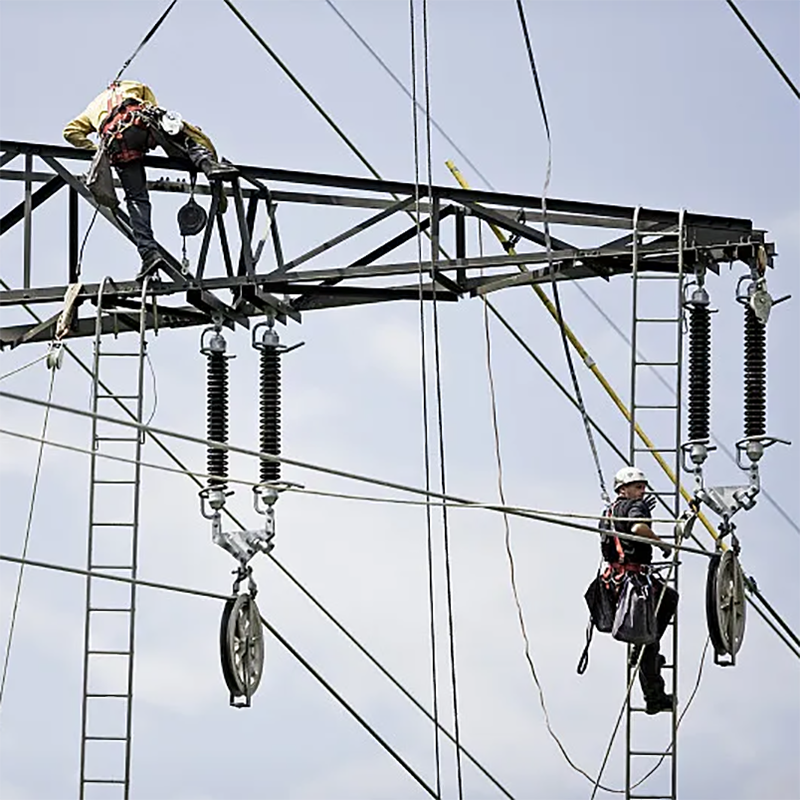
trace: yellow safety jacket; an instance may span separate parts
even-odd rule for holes
[[[105,90],[92,100],[83,113],[67,124],[62,133],[67,142],[78,148],[92,150],[97,150],[97,145],[87,137],[99,131],[101,125],[112,109],[129,97],[154,106],[158,105],[154,94],[149,87],[136,81],[123,80],[117,85]],[[200,145],[211,151],[216,160],[217,154],[213,144],[209,138],[200,128],[184,121],[184,129],[187,135]]]

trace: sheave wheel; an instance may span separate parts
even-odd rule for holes
[[[740,649],[744,636],[746,617],[746,607],[744,585],[744,577],[736,555],[733,551],[727,549],[724,553],[713,556],[709,562],[706,591],[706,611],[709,634],[717,655],[735,655]]]
[[[226,684],[231,695],[252,697],[259,685],[263,669],[264,646],[263,637],[263,630],[258,609],[255,600],[248,594],[241,594],[227,600],[222,614],[220,630],[220,648],[222,669]]]

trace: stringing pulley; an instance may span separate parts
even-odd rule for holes
[[[735,666],[736,656],[742,644],[745,630],[746,614],[745,580],[737,555],[732,548],[721,553],[717,553],[709,560],[706,588],[706,614],[709,633],[715,652],[715,663],[722,666]],[[729,661],[721,661],[720,657],[730,656]]]
[[[230,693],[231,706],[242,707],[249,707],[251,698],[258,687],[263,672],[264,652],[263,630],[259,611],[255,599],[255,590],[253,585],[252,590],[239,594],[234,593],[226,602],[222,613],[220,629],[220,642],[221,664],[224,678]]]

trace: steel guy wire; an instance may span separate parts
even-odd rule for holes
[[[764,43],[732,0],[726,0],[727,4],[733,11],[751,36],[790,88],[794,95],[800,100],[800,92],[796,86]]]
[[[26,526],[23,542],[22,553],[22,558],[25,559],[27,555],[38,487],[46,435],[50,412],[49,402],[52,398],[55,378],[57,367],[52,367],[51,372],[48,393],[48,404],[45,409],[42,427],[41,441],[38,452]],[[4,695],[14,631],[21,593],[21,589],[24,570],[24,564],[20,564],[20,568],[17,577],[13,604],[0,684],[0,707]]]
[[[414,6],[414,0],[409,0],[411,77],[412,83],[412,109],[415,201],[415,215],[418,268],[421,390],[423,426],[423,451],[425,482],[426,530],[429,630],[431,657],[431,676],[434,717],[437,723],[434,730],[434,748],[437,797],[441,797],[441,751],[439,735],[438,675],[437,642],[435,616],[435,593],[431,499],[431,480],[428,393],[426,335],[423,282],[423,265],[420,199],[420,164],[417,101],[416,28]]]

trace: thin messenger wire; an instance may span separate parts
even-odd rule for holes
[[[426,113],[426,109],[420,104],[401,80],[331,0],[324,0],[331,9],[380,65],[389,76],[423,114]],[[431,124],[437,131],[453,148],[482,180],[488,188],[495,190],[489,181],[463,151],[435,120],[432,116],[428,115]]]
[[[141,467],[206,480],[216,477],[206,473],[149,462],[141,461],[104,452],[93,452],[89,449],[4,428],[0,428],[0,434],[36,443],[44,442],[46,445],[84,455],[95,455],[96,457],[129,464],[139,463]],[[455,502],[445,501],[449,509],[481,510],[515,514],[519,516],[540,515],[547,518],[583,519],[597,522],[607,518],[603,515],[594,515],[532,508],[521,506],[500,505],[473,501]],[[423,500],[414,500],[311,489],[304,486],[287,486],[284,491],[288,494],[302,494],[336,499],[417,507],[425,507],[428,503]],[[226,482],[250,488],[261,485],[260,481],[226,476]],[[676,521],[671,518],[652,518],[653,523],[672,524]],[[636,521],[636,518],[628,518],[618,517],[619,521]]]
[[[416,94],[417,88],[416,26],[415,21],[414,0],[409,0],[410,48],[410,61],[412,88],[412,115],[414,171],[416,240],[418,265],[420,358],[423,442],[423,456],[425,481],[426,537],[426,551],[429,627],[429,640],[431,664],[431,686],[434,718],[436,722],[434,730],[434,748],[436,791],[437,797],[441,797],[441,752],[438,723],[439,719],[437,644],[435,617],[435,593],[431,496],[431,478],[427,364],[425,313],[423,290],[423,261],[421,229],[419,132]]]
[[[26,559],[28,550],[38,488],[46,436],[50,413],[49,405],[44,412],[41,441],[38,452],[26,526],[23,542],[22,553],[22,558]],[[20,564],[15,590],[11,616],[0,681],[0,708],[4,694],[16,621],[19,605],[24,569],[24,564]],[[54,367],[51,371],[48,393],[48,402],[52,397],[56,372]]]
[[[227,443],[216,442],[182,433],[163,429],[70,407],[0,391],[0,397],[40,407],[50,406],[54,410],[86,418],[95,418],[101,421],[139,430],[148,435],[157,434],[207,447],[213,447],[237,454],[288,465],[369,484],[452,502],[470,504],[469,500],[453,495],[433,491],[427,492],[422,489],[379,478],[372,477],[263,452],[252,450]],[[507,513],[564,527],[587,531],[597,536],[598,528],[533,513],[514,512],[510,509],[506,509]],[[683,551],[708,557],[714,555],[706,550],[681,546]],[[651,543],[652,539],[619,533],[620,538]],[[485,504],[488,509],[497,510],[497,505]]]
[[[19,373],[36,364],[47,358],[48,353],[45,353],[32,361],[7,373],[0,376],[0,381],[4,380],[14,375]]]

